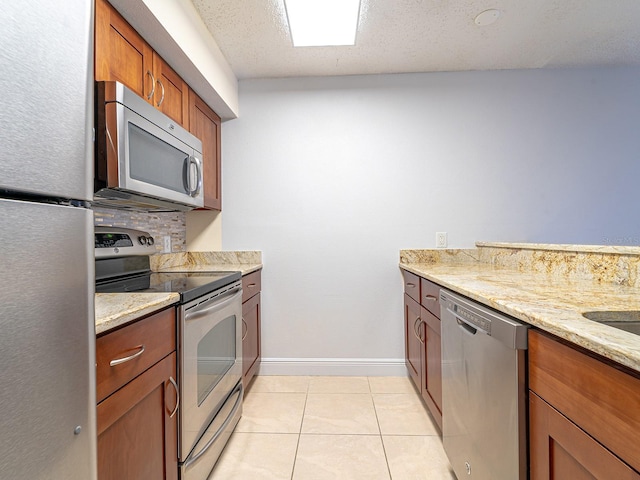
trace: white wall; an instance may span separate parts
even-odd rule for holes
[[[472,247],[477,240],[601,244],[640,244],[640,161],[640,69],[577,70],[478,72],[240,81],[241,117],[223,124],[223,183],[224,193],[223,248],[236,250],[256,249],[263,250],[263,372],[363,373],[403,372],[402,285],[398,262],[400,249],[435,247],[435,231],[447,231],[451,247]]]

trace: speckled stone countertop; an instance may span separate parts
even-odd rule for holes
[[[179,301],[180,297],[179,293],[97,293],[95,299],[96,335],[98,335],[136,319],[162,309]]]
[[[581,313],[592,311],[627,311],[640,310],[640,248],[555,245],[478,243],[476,249],[452,250],[401,250],[400,267],[443,286],[619,363],[640,372],[640,336],[586,319]]]
[[[109,294],[95,294],[95,308],[96,336],[136,319],[162,309],[179,301],[180,297],[178,293],[109,293]],[[160,272],[183,271],[240,271],[244,275],[262,269],[261,251],[250,251],[248,252],[184,252],[173,254],[154,255],[150,257],[152,270]]]

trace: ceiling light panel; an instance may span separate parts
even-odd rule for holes
[[[315,46],[330,46],[355,45],[356,33],[361,0],[284,0],[293,43],[294,47]]]

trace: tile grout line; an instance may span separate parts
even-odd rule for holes
[[[310,379],[307,384],[305,395],[305,400],[303,408],[301,421],[298,434],[298,438],[294,455],[294,459],[292,467],[291,475],[290,479],[293,480],[294,476],[298,452],[301,438],[302,430],[308,397],[309,390]]]
[[[392,477],[388,458],[383,438],[376,407],[375,402],[373,398],[373,394],[371,390],[371,386],[370,381],[368,376],[367,381],[369,385],[370,395],[374,410],[374,413],[376,417],[376,422],[378,426],[379,435],[382,446],[385,459],[385,463],[387,467],[387,471],[389,476],[389,479],[392,480]]]

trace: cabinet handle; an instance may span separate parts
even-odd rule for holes
[[[438,298],[432,295],[425,295],[425,299],[427,300],[434,301],[438,300],[436,299]]]
[[[180,399],[179,390],[176,382],[170,375],[169,380],[170,384],[171,383],[175,390],[176,396],[176,404],[174,409],[170,415],[170,418],[173,418],[177,411],[180,403]]]
[[[248,333],[248,327],[246,322],[243,317],[242,319],[242,323],[244,328],[244,332],[242,335],[242,341],[244,341]]]
[[[416,285],[413,283],[407,283],[406,286],[412,288],[414,288]]]
[[[249,288],[255,288],[256,286],[256,284],[255,283],[251,283],[246,286]]]
[[[417,339],[422,343],[424,344],[424,342],[420,335],[418,331],[418,323],[421,322],[421,318],[419,317],[417,317],[415,322],[414,323],[414,334]]]
[[[111,360],[110,362],[110,366],[112,367],[125,363],[134,359],[138,357],[143,354],[145,350],[145,346],[144,345],[140,345],[138,346],[133,348],[141,349],[139,351],[129,356],[117,359]]]
[[[147,70],[147,76],[148,74],[151,78],[152,89],[151,90],[148,94],[147,97],[147,99],[151,99],[153,96],[155,91],[155,87],[156,81],[154,76],[150,70]]]
[[[162,82],[158,79],[157,82],[160,86],[162,90],[161,98],[159,102],[157,103],[157,107],[160,107],[164,100],[165,96],[165,88]]]

